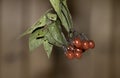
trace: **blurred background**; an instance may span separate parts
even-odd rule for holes
[[[120,0],[68,0],[68,5],[73,18],[74,26],[74,27],[78,32],[82,32],[86,33],[89,38],[89,39],[93,39],[95,41],[96,45],[95,49],[87,51],[87,52],[83,54],[82,58],[78,60],[76,59],[72,60],[68,60],[65,56],[63,51],[60,50],[62,49],[56,48],[54,49],[52,55],[50,59],[47,59],[47,56],[42,46],[36,49],[33,53],[29,53],[28,46],[28,36],[25,36],[25,37],[18,40],[16,38],[21,34],[37,20],[45,11],[51,7],[49,0],[0,0],[0,78],[120,78]]]

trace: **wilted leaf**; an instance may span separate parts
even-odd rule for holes
[[[49,59],[52,51],[53,45],[48,42],[48,40],[47,40],[45,41],[44,42],[44,48],[47,54],[47,55]]]

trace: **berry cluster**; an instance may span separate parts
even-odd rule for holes
[[[84,35],[80,35],[80,37],[78,36],[72,39],[72,40],[68,46],[67,46],[65,54],[68,59],[71,59],[75,58],[79,59],[82,55],[82,53],[89,49],[93,49],[95,46],[95,44],[93,40],[88,40],[88,38]]]

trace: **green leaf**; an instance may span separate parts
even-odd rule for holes
[[[65,16],[67,22],[68,22],[70,30],[72,27],[73,29],[73,24],[71,15],[67,6],[66,0],[64,1],[63,1],[61,5],[63,6],[61,6],[62,10],[62,11]]]
[[[59,43],[52,37],[51,33],[48,32],[45,36],[45,37],[49,42],[49,43],[58,47],[62,47],[63,46]]]
[[[53,45],[48,42],[48,40],[44,41],[43,45],[44,43],[44,48],[47,54],[47,55],[49,59],[52,51]]]
[[[62,24],[66,30],[68,32],[69,32],[71,28],[70,29],[69,24],[66,17],[65,18],[65,14],[62,13],[61,16],[61,20]]]
[[[29,41],[29,50],[32,51],[38,47],[42,44],[44,40],[42,39],[36,39],[31,37],[31,36],[30,34]]]
[[[62,22],[62,24],[66,30],[68,32],[69,32],[73,25],[72,22],[71,16],[66,3],[66,0],[50,0],[51,3],[58,16],[59,17],[61,22]]]
[[[67,4],[67,0],[61,0],[61,1],[68,9]]]
[[[53,9],[50,9],[46,11],[44,15],[39,18],[41,19],[37,19],[39,20],[29,28],[21,35],[20,34],[19,38],[24,36],[25,35],[32,33],[35,29],[39,27],[43,27],[51,21],[47,18],[46,14],[47,14]],[[55,16],[54,15],[54,17],[55,17]],[[55,18],[54,19],[55,21]]]
[[[24,32],[20,37],[24,36],[25,35],[29,34],[33,32],[33,30],[37,29],[36,28],[45,26],[47,22],[47,19],[45,15],[43,16],[33,25]]]
[[[50,0],[50,2],[52,5],[55,11],[57,12],[58,16],[61,16],[61,11],[60,4],[60,0]]]
[[[57,20],[58,21],[51,23],[53,24],[50,24],[48,28],[49,30],[49,32],[56,42],[62,45],[67,45],[67,41],[59,28],[60,24],[61,23]]]
[[[35,32],[30,34],[29,39],[29,50],[32,51],[38,47],[44,42],[44,37],[43,39],[44,35],[48,32],[45,30],[36,30]],[[37,40],[38,37],[42,37],[38,39]]]
[[[52,13],[48,13],[47,16],[50,20],[56,21],[57,19],[57,15]]]

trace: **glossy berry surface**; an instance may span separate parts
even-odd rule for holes
[[[88,41],[84,40],[86,41],[82,41],[82,47],[84,50],[88,50],[89,49],[89,45]]]
[[[82,55],[82,50],[80,49],[76,49],[74,53],[75,58],[79,59]]]
[[[82,53],[82,49],[79,49],[77,48],[76,47],[75,52],[79,52]]]
[[[74,53],[72,51],[68,51],[67,53],[66,51],[66,57],[69,59],[73,59],[74,57]]]
[[[88,42],[89,44],[89,48],[93,49],[95,46],[95,44],[93,40],[89,40]]]
[[[74,51],[74,46],[70,45],[67,47],[68,52],[69,51]]]
[[[72,42],[75,47],[80,48],[82,47],[82,44],[80,38],[79,39],[78,37],[74,39],[73,42]]]

